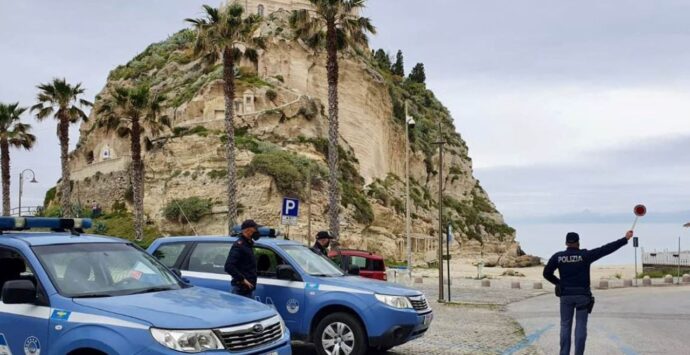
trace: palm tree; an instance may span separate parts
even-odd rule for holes
[[[337,239],[339,236],[339,212],[338,149],[339,124],[338,117],[338,85],[339,75],[338,52],[350,47],[354,48],[367,46],[368,42],[367,32],[374,34],[376,31],[369,18],[359,16],[360,11],[364,8],[366,0],[309,0],[314,8],[310,10],[295,10],[290,19],[291,25],[295,31],[295,35],[309,46],[317,51],[325,48],[327,53],[327,71],[329,114],[329,148],[328,153],[329,177],[329,207],[330,231]]]
[[[143,240],[144,219],[144,164],[142,158],[142,136],[147,131],[157,136],[164,127],[170,127],[170,121],[168,117],[160,114],[165,97],[152,92],[146,84],[131,88],[125,87],[117,87],[96,107],[97,123],[100,127],[104,127],[108,130],[116,130],[120,137],[130,137],[130,141],[132,161],[132,185],[134,209],[134,222],[135,236],[137,241]]]
[[[20,117],[26,110],[26,108],[19,107],[19,103],[9,104],[0,103],[0,153],[2,176],[2,196],[3,216],[10,216],[10,157],[9,148],[12,147],[29,150],[35,145],[36,137],[32,134],[30,134],[31,126],[20,122]]]
[[[228,233],[230,233],[237,220],[236,171],[235,152],[234,125],[235,69],[243,56],[256,64],[258,57],[257,48],[264,48],[264,39],[255,35],[262,18],[257,15],[250,15],[244,18],[244,8],[236,3],[218,9],[204,4],[205,18],[187,19],[197,31],[197,36],[194,47],[195,55],[203,57],[206,63],[210,65],[217,63],[222,58],[225,102],[225,126],[227,138],[226,147],[226,152],[228,175]]]
[[[74,85],[67,83],[65,79],[54,78],[52,82],[38,85],[39,93],[37,96],[38,103],[31,108],[31,112],[36,112],[36,118],[41,121],[51,116],[58,121],[58,127],[57,132],[60,143],[61,153],[61,167],[62,169],[60,206],[64,217],[71,217],[73,213],[71,206],[71,191],[69,161],[69,125],[88,120],[88,116],[81,109],[92,106],[92,103],[80,97],[84,94],[85,89],[81,87],[81,83]]]

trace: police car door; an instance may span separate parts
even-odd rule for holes
[[[189,255],[188,259],[183,262],[182,268],[182,275],[197,286],[215,289],[221,291],[230,292],[231,288],[231,276],[226,273],[224,269],[227,258],[232,244],[225,242],[199,242],[194,246]]]
[[[16,354],[39,355],[42,349],[47,353],[47,338],[49,322],[50,310],[45,297],[41,296],[34,304],[6,304],[4,300],[0,300],[0,355]],[[32,281],[40,289],[32,270],[26,263],[24,257],[18,252],[8,248],[0,247],[0,288],[3,288],[7,281],[26,280]]]
[[[300,328],[303,316],[305,311],[304,306],[304,283],[277,279],[276,270],[278,265],[288,264],[280,255],[273,250],[267,247],[255,246],[254,251],[257,261],[258,283],[255,295],[259,301],[274,307],[282,317],[291,331],[294,332]]]

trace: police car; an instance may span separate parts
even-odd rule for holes
[[[84,219],[16,218],[2,217],[0,223],[0,355],[25,354],[109,355],[202,353],[217,354],[261,354],[282,355],[291,353],[289,332],[279,314],[271,307],[223,292],[188,285],[173,272],[139,248],[121,239],[81,234],[82,229],[90,227],[91,221]],[[26,232],[38,228],[52,232]]]
[[[292,339],[314,343],[319,354],[338,355],[364,355],[369,349],[386,350],[422,336],[428,329],[433,317],[432,310],[421,292],[380,281],[357,277],[347,276],[329,260],[316,254],[300,243],[274,238],[261,238],[254,246],[258,269],[258,284],[254,294],[258,301],[275,307],[282,316],[291,332]],[[169,267],[181,270],[181,274],[193,284],[229,292],[231,277],[224,272],[224,265],[232,243],[237,239],[233,237],[170,237],[158,239],[147,250]],[[261,235],[269,235],[264,228]]]

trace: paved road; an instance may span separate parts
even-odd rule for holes
[[[690,286],[669,287],[615,289],[604,291],[596,291],[595,296],[597,300],[594,312],[590,317],[587,347],[587,354],[622,354],[626,355],[649,354],[690,354]],[[516,319],[524,329],[526,336],[525,344],[534,343],[544,354],[557,354],[559,349],[558,341],[559,327],[558,300],[552,295],[544,295],[508,305],[508,314]]]

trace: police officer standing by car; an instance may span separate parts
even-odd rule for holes
[[[328,251],[331,241],[334,237],[327,231],[319,231],[316,236],[316,241],[311,250],[318,254],[323,256],[328,257]]]
[[[556,296],[560,297],[560,315],[561,319],[560,342],[560,355],[570,355],[573,316],[575,315],[576,324],[575,335],[575,354],[580,355],[584,353],[587,334],[587,321],[594,305],[594,298],[591,293],[590,282],[590,265],[601,258],[610,254],[627,244],[633,235],[633,231],[628,231],[625,237],[603,246],[592,250],[580,249],[579,234],[571,232],[566,235],[566,250],[553,255],[545,267],[543,273],[544,278],[555,285]],[[557,268],[559,272],[560,279],[553,274]]]
[[[242,224],[239,238],[232,246],[225,264],[225,271],[232,276],[231,287],[232,285],[232,293],[250,298],[253,298],[253,293],[256,287],[257,281],[257,261],[253,249],[254,241],[259,239],[260,235],[258,230],[259,226],[254,220],[245,220]]]

